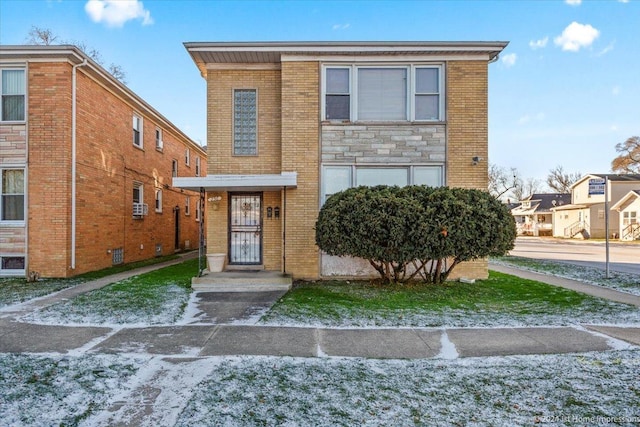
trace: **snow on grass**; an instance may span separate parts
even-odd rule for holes
[[[0,424],[16,426],[40,426],[63,425],[98,426],[122,425],[161,426],[363,425],[367,426],[398,425],[490,425],[501,426],[545,424],[558,425],[593,425],[606,418],[617,417],[617,425],[637,425],[640,396],[640,349],[596,353],[455,359],[371,360],[352,358],[229,357],[177,358],[122,355],[87,355],[76,357],[53,355],[0,355]],[[574,422],[559,422],[560,417]]]
[[[491,263],[501,265],[520,268],[526,270],[565,278],[580,281],[588,284],[600,286],[630,293],[640,297],[640,276],[626,273],[611,271],[610,278],[606,278],[606,273],[603,269],[585,266],[577,266],[572,264],[556,261],[533,259],[511,256],[491,258]]]
[[[499,327],[554,326],[572,326],[578,324],[590,324],[627,325],[640,324],[640,310],[629,305],[589,298],[579,305],[562,308],[551,307],[543,304],[537,307],[530,303],[519,313],[501,311],[500,307],[485,307],[480,303],[471,309],[455,309],[451,308],[433,309],[427,306],[415,310],[401,309],[374,310],[369,308],[345,307],[332,306],[327,312],[319,312],[303,305],[289,304],[277,304],[260,320],[259,324],[273,326],[299,326],[353,328],[391,327]]]
[[[176,323],[183,315],[184,309],[188,303],[190,295],[190,291],[182,286],[171,284],[167,286],[157,287],[146,291],[145,295],[140,296],[126,290],[115,290],[110,286],[78,296],[70,300],[35,311],[22,317],[21,321],[33,323],[83,326],[92,325],[115,325],[144,326]],[[118,282],[118,285],[126,285],[131,279]]]
[[[195,388],[193,395],[175,426],[216,426],[307,425],[311,426],[344,425],[378,426],[383,425],[405,426],[493,425],[497,426],[530,425],[549,422],[554,416],[583,421],[576,424],[596,424],[597,417],[619,417],[618,425],[635,425],[640,419],[637,409],[640,396],[640,350],[578,355],[521,356],[447,360],[392,361],[336,358],[303,359],[264,357],[228,358],[214,368],[210,376]],[[551,425],[564,425],[561,421]]]
[[[23,278],[0,278],[0,312],[10,306],[46,296],[81,283],[86,280],[82,279],[42,279],[35,282],[28,282]]]
[[[136,373],[140,361],[120,356],[94,355],[81,357],[4,354],[0,354],[0,420],[0,424],[8,426],[33,426],[76,425],[92,413],[104,408],[117,391]]]

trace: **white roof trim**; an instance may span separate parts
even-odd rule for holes
[[[173,186],[188,190],[199,191],[202,187],[207,191],[276,191],[285,188],[297,188],[297,172],[283,172],[279,174],[232,175],[208,175],[204,177],[179,177],[173,178]]]

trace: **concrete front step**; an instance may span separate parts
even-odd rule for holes
[[[279,272],[259,271],[254,272],[236,271],[224,271],[226,272],[214,273],[209,272],[200,277],[194,277],[192,280],[192,288],[197,291],[204,292],[257,292],[290,290],[292,283],[292,277]]]

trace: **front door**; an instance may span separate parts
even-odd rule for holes
[[[232,193],[229,208],[229,260],[230,264],[241,265],[258,265],[262,264],[262,194]]]

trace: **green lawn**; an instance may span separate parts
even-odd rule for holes
[[[0,278],[0,307],[6,306],[19,303],[53,293],[63,289],[77,285],[88,281],[98,279],[110,275],[130,270],[171,260],[176,259],[177,255],[169,255],[136,262],[119,265],[87,273],[70,278],[53,278],[41,279],[36,282],[27,282],[24,277],[20,277]]]
[[[198,274],[198,258],[132,277],[107,286],[103,288],[80,295],[68,301],[45,308],[23,318],[27,321],[68,324],[122,324],[133,323],[156,324],[174,323],[182,316],[191,292],[191,278]]]
[[[383,286],[361,281],[350,281],[298,282],[292,291],[287,294],[263,317],[262,322],[269,324],[307,324],[331,326],[434,326],[563,325],[577,323],[598,323],[637,322],[640,316],[637,308],[592,297],[562,288],[491,271],[489,279],[471,284],[448,282],[443,285],[401,285]]]

